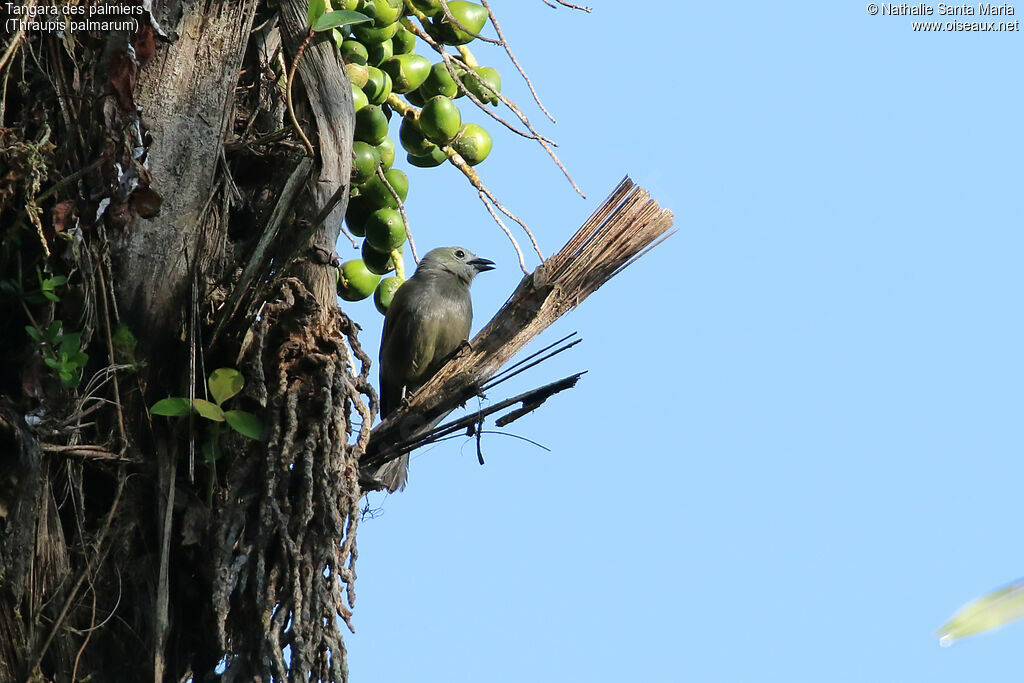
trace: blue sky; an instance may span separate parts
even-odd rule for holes
[[[652,0],[636,7],[595,0],[590,16],[531,2],[493,2],[505,32],[559,124],[528,107],[531,119],[560,143],[560,155],[589,197],[580,200],[540,149],[489,124],[496,148],[479,170],[492,189],[534,228],[547,254],[554,253],[627,172],[676,215],[678,233],[555,325],[533,348],[578,330],[584,343],[509,383],[509,394],[587,369],[578,389],[559,395],[512,430],[549,447],[550,453],[510,437],[484,439],[485,467],[477,465],[473,443],[458,439],[416,453],[405,493],[368,499],[378,514],[360,524],[355,634],[346,639],[354,681],[1015,681],[1020,679],[1021,623],[941,649],[932,633],[963,603],[1024,573],[1024,544],[1020,543],[1024,327],[1020,316],[1022,221],[1021,34],[914,33],[909,17],[869,16],[863,3],[680,3]],[[407,206],[419,248],[460,243],[500,264],[474,284],[477,330],[498,309],[522,276],[506,240],[453,169],[412,170]],[[507,93],[526,107],[530,96],[495,47],[473,44],[479,61],[501,69]],[[370,303],[345,307],[364,326],[363,342],[376,352],[381,320]]]

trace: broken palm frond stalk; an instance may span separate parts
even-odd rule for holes
[[[636,186],[627,176],[561,250],[524,278],[510,298],[480,333],[449,362],[402,407],[374,429],[360,465],[363,481],[369,481],[380,465],[401,455],[397,450],[416,441],[453,410],[474,396],[519,350],[561,316],[574,308],[668,231],[673,224],[673,213],[660,207],[645,190]]]

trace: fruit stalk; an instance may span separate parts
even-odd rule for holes
[[[471,68],[479,66],[479,63],[472,52],[467,46],[464,45],[456,47],[466,66]]]

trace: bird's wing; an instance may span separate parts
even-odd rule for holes
[[[397,291],[387,314],[383,331],[380,356],[381,414],[385,417],[398,407],[403,397],[403,391],[415,391],[434,375],[440,367],[467,337],[471,327],[472,311],[468,287],[454,277],[438,277],[412,278]]]
[[[398,408],[403,398],[404,390],[417,388],[422,372],[429,364],[434,354],[435,333],[430,321],[432,317],[427,290],[420,283],[410,280],[397,291],[388,312],[382,333],[380,365],[381,416],[385,417]]]
[[[427,373],[434,361],[437,350],[437,342],[443,331],[443,318],[434,310],[428,309],[421,312],[414,324],[410,325],[406,335],[409,340],[408,357],[408,370],[407,383],[412,391],[423,384],[430,377]]]
[[[415,390],[433,376],[467,337],[470,329],[472,313],[468,287],[453,277],[431,278],[423,300],[430,304],[419,308],[417,315],[416,351],[413,355],[413,364],[409,384],[410,390]]]

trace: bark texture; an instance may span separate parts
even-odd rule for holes
[[[343,200],[315,225],[313,219],[336,191],[347,197],[353,123],[351,93],[343,66],[331,42],[306,33],[306,2],[218,1],[201,3],[155,2],[132,33],[6,36],[0,73],[0,162],[0,321],[7,326],[0,340],[0,529],[0,680],[289,680],[344,681],[347,673],[341,628],[350,618],[353,593],[359,455],[367,443],[375,400],[355,326],[338,310],[334,290],[334,246],[347,203]],[[148,408],[168,395],[210,400],[206,378],[217,367],[237,368],[245,379],[245,388],[224,407],[257,415],[263,438],[248,438],[198,417],[170,419],[150,415]],[[292,91],[297,117],[315,149],[311,158],[283,119],[282,73],[305,45]]]

